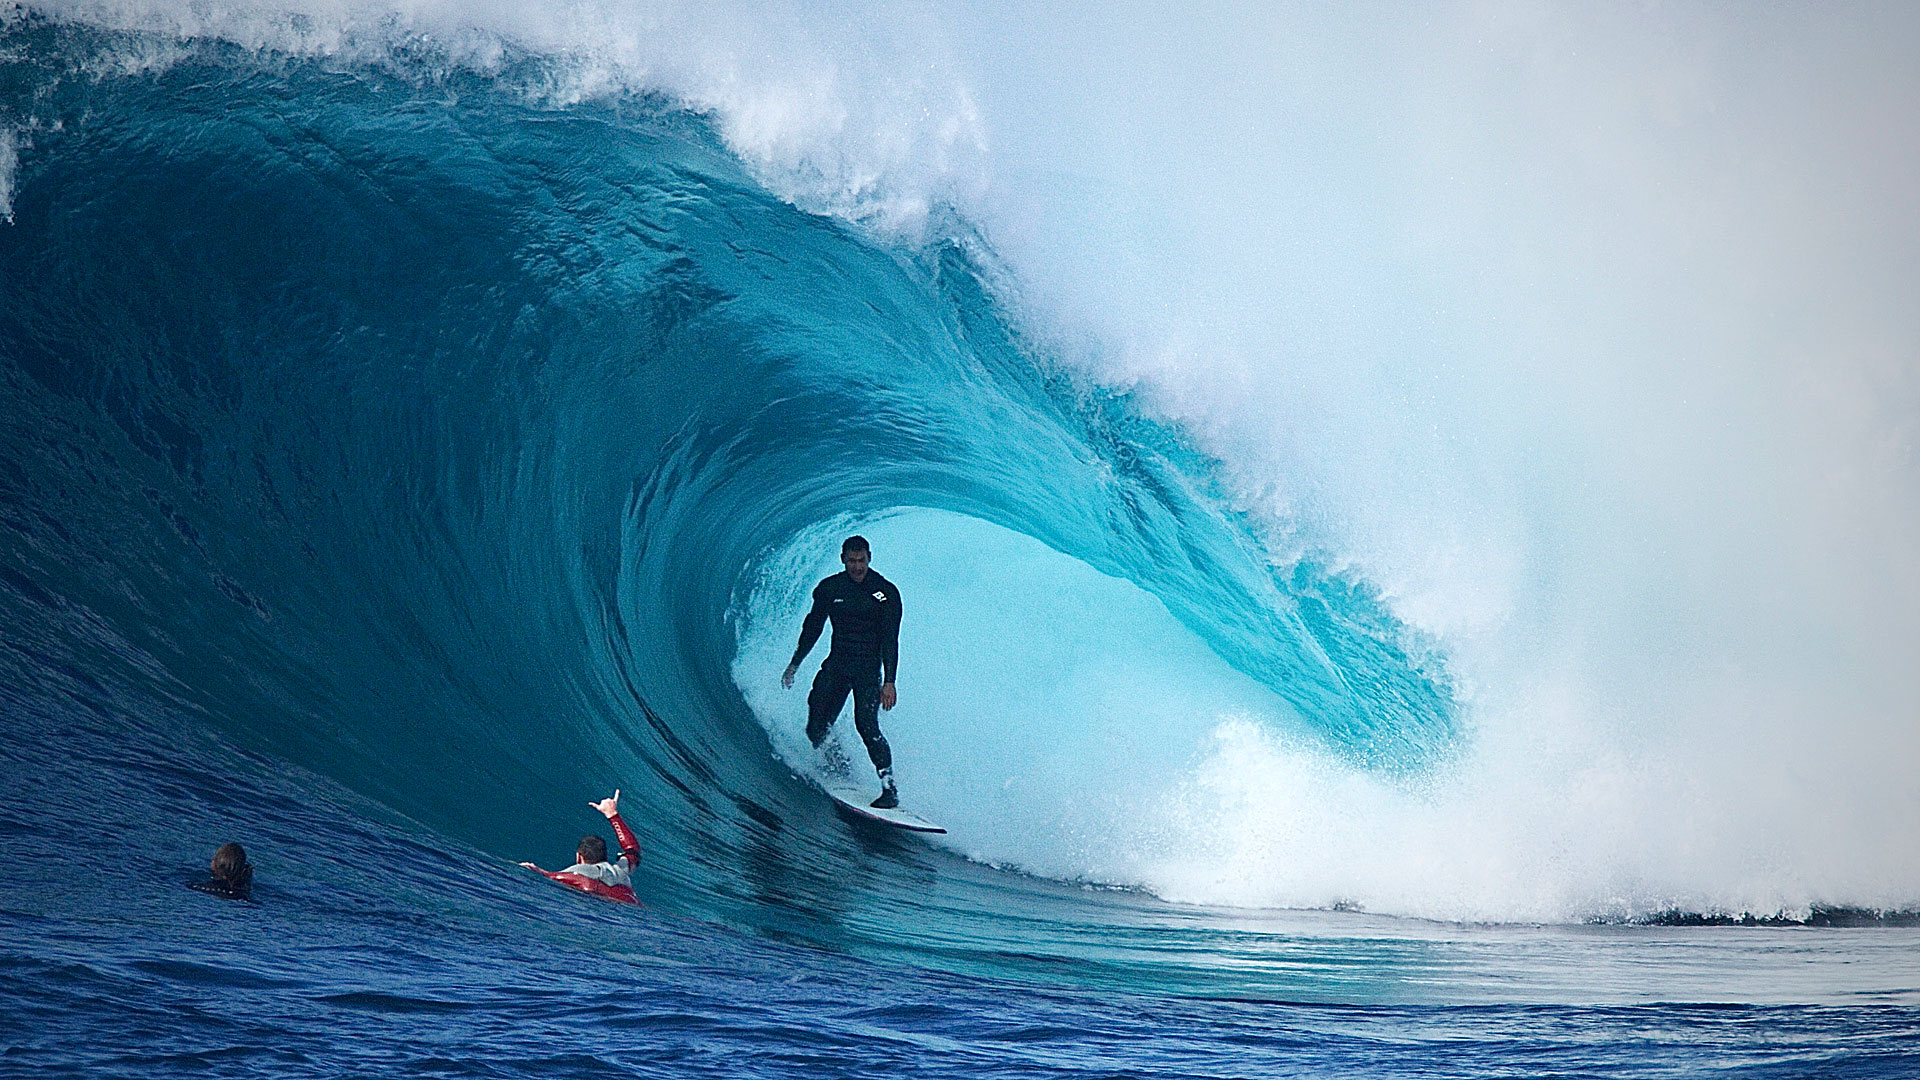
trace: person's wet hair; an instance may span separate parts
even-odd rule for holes
[[[842,543],[842,554],[858,552],[870,552],[869,542],[862,536],[854,535],[849,537]]]
[[[605,840],[601,837],[596,835],[590,835],[582,838],[577,850],[578,861],[584,863],[598,863],[607,861],[607,848]]]
[[[212,883],[222,893],[236,899],[247,899],[250,895],[253,876],[253,871],[243,847],[237,843],[230,842],[224,844],[216,850],[211,862]]]

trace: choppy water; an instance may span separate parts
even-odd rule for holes
[[[874,954],[857,925],[930,914],[907,889],[871,912],[793,909],[789,933],[751,932],[656,905],[637,911],[565,892],[484,853],[453,847],[320,779],[215,744],[188,728],[83,714],[51,715],[11,694],[6,822],[3,1072],[20,1075],[862,1076],[885,1070],[933,1076],[1511,1076],[1903,1076],[1920,1056],[1914,930],[1459,926],[1328,912],[1260,913],[1174,908],[1142,899],[1004,882],[998,903],[972,916],[998,926],[990,937],[954,917],[915,936],[916,950]],[[261,880],[254,903],[221,901],[183,888],[207,839],[233,835],[250,844]],[[876,838],[841,867],[845,875],[941,886],[954,873],[925,850]]]

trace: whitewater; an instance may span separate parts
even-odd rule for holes
[[[1920,909],[1920,450],[1915,16],[1892,5],[1810,10],[1453,3],[1417,12],[896,5],[139,3],[20,4],[0,11],[0,853],[0,1072],[512,1075],[1693,1075],[1905,1075],[1914,1064]],[[935,840],[874,832],[834,814],[798,691],[778,685],[812,587],[855,531],[905,598],[899,708],[883,716],[906,804],[950,829]],[[634,912],[564,893],[515,864],[558,865],[614,787],[645,851]],[[218,843],[249,849],[262,887],[244,906],[185,890]]]

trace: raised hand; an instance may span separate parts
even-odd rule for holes
[[[794,681],[797,665],[790,664],[784,671],[782,677],[781,682],[782,688],[791,689]]]
[[[589,804],[609,819],[618,814],[619,788],[611,797]]]

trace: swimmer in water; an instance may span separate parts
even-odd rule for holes
[[[210,864],[211,880],[191,883],[189,887],[221,898],[242,901],[250,899],[253,875],[253,871],[243,847],[239,843],[228,842],[219,847],[214,854]]]
[[[576,852],[576,862],[561,871],[547,871],[528,861],[519,864],[575,889],[617,902],[639,903],[631,882],[632,871],[638,867],[640,848],[637,839],[618,813],[619,790],[612,797],[590,804],[610,821],[620,846],[620,857],[609,862],[606,841],[599,835],[590,835],[581,839]]]

